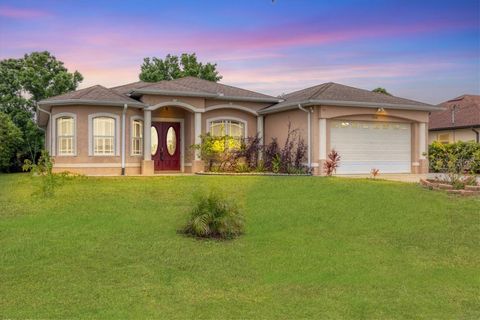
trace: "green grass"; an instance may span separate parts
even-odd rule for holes
[[[65,182],[52,200],[32,196],[37,182],[28,175],[0,175],[0,318],[70,318],[255,319],[342,318],[370,319],[480,319],[480,199],[461,198],[423,189],[416,185],[390,182],[311,177],[220,177],[196,176],[141,178],[83,178]],[[246,214],[246,234],[233,241],[209,241],[192,239],[177,233],[185,221],[195,193],[211,189],[224,190],[238,199]]]

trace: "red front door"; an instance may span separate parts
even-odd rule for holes
[[[180,154],[181,150],[180,135],[180,123],[176,122],[152,122],[152,159],[154,162],[154,171],[169,170],[180,170]],[[155,143],[157,143],[156,149],[155,147]],[[156,134],[157,139],[154,138]]]

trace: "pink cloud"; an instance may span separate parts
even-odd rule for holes
[[[50,15],[48,12],[40,10],[35,9],[17,8],[5,6],[0,6],[0,16],[17,19],[24,19],[33,18],[44,17]]]

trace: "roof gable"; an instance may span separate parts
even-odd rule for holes
[[[142,103],[127,96],[114,91],[110,89],[104,87],[100,85],[95,85],[87,88],[69,92],[64,94],[48,98],[40,101],[38,105],[47,105],[65,103],[77,103],[94,102],[116,104],[132,104],[136,105]]]

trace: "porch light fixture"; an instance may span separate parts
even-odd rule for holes
[[[385,111],[383,107],[377,109],[377,113],[384,113]]]

